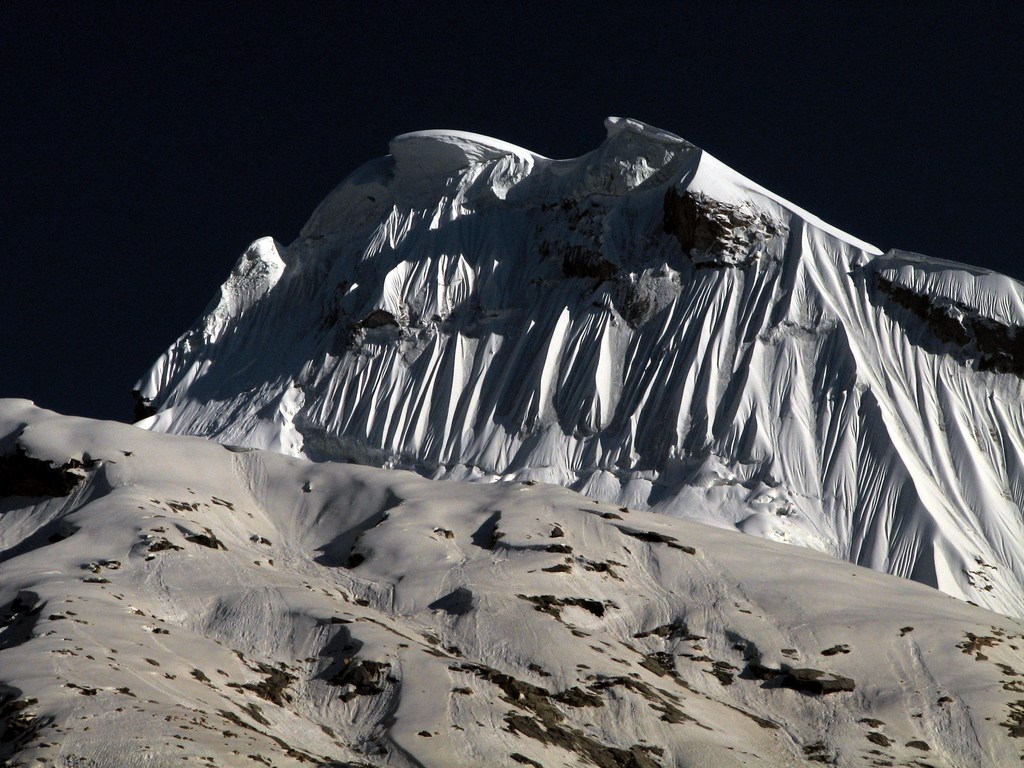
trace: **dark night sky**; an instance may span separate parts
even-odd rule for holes
[[[0,15],[0,396],[19,396],[66,413],[124,420],[131,414],[130,388],[153,360],[198,316],[247,244],[265,234],[289,243],[320,200],[359,163],[385,153],[392,135],[424,128],[457,128],[499,137],[551,157],[576,157],[600,143],[606,114],[632,116],[683,136],[768,188],[868,242],[981,265],[1024,279],[1022,111],[1024,10],[1009,10],[1011,3],[571,3],[518,3],[482,14],[485,3],[407,3],[369,11],[370,3],[238,4],[245,12],[176,3],[46,3],[5,0]]]

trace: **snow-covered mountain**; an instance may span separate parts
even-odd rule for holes
[[[146,427],[296,455],[411,468],[431,478],[537,480],[564,485],[609,503],[686,517],[825,552],[874,569],[910,578],[1002,612],[1024,615],[1024,285],[988,271],[895,251],[881,253],[757,185],[678,137],[632,120],[609,119],[607,141],[581,159],[551,160],[494,139],[451,131],[418,132],[393,139],[389,154],[358,169],[323,202],[292,245],[259,239],[243,256],[205,315],[172,346],[137,385]]]
[[[303,460],[115,424],[59,416],[22,401],[0,401],[0,764],[7,766],[294,766],[553,766],[623,768],[831,765],[957,768],[1019,765],[1024,751],[1024,628],[1019,622],[951,598],[927,587],[854,566],[819,553],[593,500],[556,486],[527,483],[475,484],[429,481],[411,473]]]

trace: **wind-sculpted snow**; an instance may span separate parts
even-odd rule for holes
[[[1002,276],[900,252],[882,253],[763,189],[683,140],[635,121],[609,119],[607,141],[581,159],[553,160],[474,134],[433,131],[397,137],[388,156],[361,167],[325,200],[291,246],[259,240],[241,260],[208,313],[170,348],[138,385],[151,429],[208,436],[225,443],[270,448],[299,456],[411,468],[431,478],[539,480],[566,486],[601,500],[698,520],[826,552],[859,564],[913,579],[1006,613],[1024,615],[1024,334],[1024,287]]]
[[[24,401],[0,401],[0,453],[61,472],[71,485],[41,485],[0,499],[0,760],[4,765],[153,766],[535,766],[654,768],[673,766],[1009,766],[1024,757],[1024,627],[1018,621],[963,603],[924,586],[854,566],[818,553],[589,499],[560,487],[534,483],[472,484],[426,480],[412,473],[299,459],[101,422],[59,416]]]

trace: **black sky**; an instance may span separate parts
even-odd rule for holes
[[[26,397],[65,413],[126,420],[131,412],[130,388],[147,367],[201,312],[248,243],[265,234],[290,243],[319,200],[360,163],[385,153],[392,135],[425,128],[455,128],[493,135],[554,158],[578,156],[600,143],[606,114],[632,116],[681,135],[754,180],[868,242],[981,265],[1024,279],[1022,111],[1024,11],[1005,3],[682,3],[517,3],[483,12],[488,3],[391,3],[384,12],[362,3],[216,4],[140,3],[58,4],[6,0],[0,8],[0,396]]]

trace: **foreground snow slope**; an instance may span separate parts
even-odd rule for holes
[[[351,465],[315,464],[267,452],[232,449],[200,439],[150,433],[127,426],[58,416],[23,401],[0,401],[0,760],[6,765],[169,766],[175,765],[632,766],[932,765],[953,767],[1018,765],[1024,751],[1024,641],[1021,624],[914,583],[837,561],[824,555],[677,519],[620,508],[547,484],[430,482],[413,474]]]
[[[609,119],[607,141],[583,158],[556,162],[484,136],[434,131],[397,137],[388,156],[361,167],[321,204],[294,244],[258,240],[243,256],[207,313],[174,344],[137,386],[153,415],[146,427],[300,455],[410,468],[433,478],[536,479],[580,490],[593,498],[703,520],[775,540],[808,546],[868,567],[908,577],[1003,612],[1024,615],[1024,332],[1024,287],[1002,275],[898,252],[883,254],[754,184],[682,139],[634,121]]]

